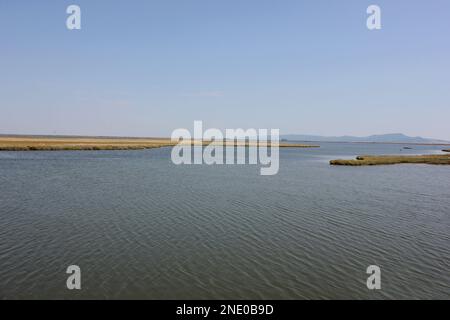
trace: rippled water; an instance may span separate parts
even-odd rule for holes
[[[280,154],[280,172],[274,176],[259,176],[259,166],[176,166],[171,163],[169,148],[138,151],[0,152],[0,298],[140,298],[163,299],[265,298],[280,299],[322,298],[376,299],[381,298],[450,298],[450,166],[406,165],[363,167],[334,167],[327,165],[330,159],[366,154],[416,153],[439,152],[440,147],[414,146],[412,150],[403,150],[397,145],[322,143],[320,149],[281,149]],[[66,290],[66,267],[72,264],[80,265],[82,272],[82,291]],[[371,291],[366,288],[366,267],[373,264],[381,266],[382,290]]]

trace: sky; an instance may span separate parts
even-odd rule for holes
[[[32,1],[0,0],[0,134],[23,134],[93,135],[114,136],[168,136],[177,128],[193,129],[193,120],[202,120],[205,128],[278,128],[282,134],[349,135],[364,136],[373,134],[396,133],[450,140],[450,2],[446,0],[370,0],[307,0],[134,0],[130,1],[82,0],[50,0]],[[71,3],[81,7],[81,30],[67,30],[66,25],[66,9]],[[382,30],[368,30],[366,8],[374,3],[381,8]]]

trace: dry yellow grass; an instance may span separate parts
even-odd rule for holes
[[[82,138],[38,137],[0,137],[0,150],[17,151],[50,150],[116,150],[139,149],[153,148],[173,145],[169,139],[144,139],[114,138]]]
[[[329,164],[334,165],[359,166],[368,165],[382,165],[401,164],[405,163],[424,164],[446,165],[450,165],[450,154],[440,154],[438,155],[423,155],[401,156],[359,156],[354,160],[331,160]]]
[[[78,137],[32,137],[2,136],[0,139],[0,151],[47,151],[70,150],[132,150],[145,149],[174,146],[178,142],[173,142],[167,138],[112,138]],[[228,147],[233,145],[242,146],[256,146],[256,143],[250,142],[251,143],[226,141],[221,143]],[[299,144],[280,143],[279,147],[301,148],[318,147],[314,146]],[[212,143],[209,141],[186,141],[185,143],[196,145],[206,145]],[[222,144],[219,142],[215,142],[215,144]]]

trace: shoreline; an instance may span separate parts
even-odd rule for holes
[[[365,166],[382,165],[405,164],[407,163],[412,164],[420,164],[443,165],[450,165],[450,154],[434,154],[430,155],[420,155],[398,156],[394,155],[390,156],[389,155],[375,156],[368,155],[360,156],[356,157],[356,159],[348,160],[343,159],[333,160],[330,161],[330,165],[345,166]]]
[[[347,144],[380,144],[401,145],[408,145],[429,146],[450,146],[450,143],[430,143],[408,142],[377,142],[353,141],[311,141],[307,140],[303,141],[299,140],[300,141],[292,140],[286,140],[286,142],[292,141],[290,142],[319,143],[326,143]]]
[[[0,151],[79,151],[84,150],[88,151],[107,150],[139,150],[166,147],[173,147],[180,142],[173,142],[168,138],[136,138],[94,137],[70,137],[30,136],[19,136],[9,135],[11,136],[0,135]],[[240,146],[245,146],[245,147],[262,145],[270,147],[270,143],[259,144],[255,142],[223,141],[222,143],[218,142],[204,141],[191,141],[184,142],[193,145],[207,145]],[[279,148],[317,148],[321,146],[304,144],[279,142]]]

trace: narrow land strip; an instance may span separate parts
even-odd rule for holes
[[[147,149],[163,147],[170,147],[175,145],[179,142],[173,142],[167,138],[117,138],[73,137],[34,137],[0,136],[0,151],[50,151],[73,150],[132,150]],[[231,141],[225,141],[223,142],[212,142],[216,145],[233,146],[257,146],[257,142]],[[320,147],[316,145],[311,145],[281,142],[278,147],[287,148],[303,148]],[[197,141],[191,140],[183,143],[194,145],[209,145],[212,141]],[[259,144],[270,146],[270,143]]]
[[[401,164],[405,163],[424,164],[446,165],[450,165],[450,154],[440,154],[436,155],[422,155],[400,156],[371,156],[367,155],[363,156],[359,156],[354,160],[342,160],[344,159],[332,160],[330,161],[330,165],[360,166],[369,165],[382,165]]]

